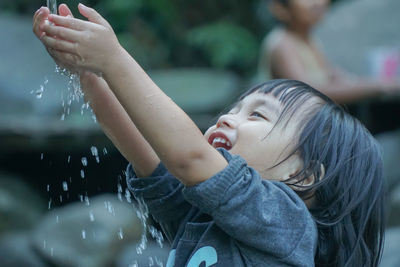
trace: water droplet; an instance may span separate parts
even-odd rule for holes
[[[82,230],[82,239],[86,239],[86,231],[84,230]]]
[[[44,153],[41,153],[41,158],[40,156],[41,160],[43,160],[44,156]]]
[[[60,118],[61,121],[64,121],[65,119],[65,113],[63,113]]]
[[[63,199],[62,195],[59,196],[60,200],[60,203],[62,203]]]
[[[56,223],[59,223],[59,217],[60,216],[56,215]]]
[[[69,154],[68,157],[67,162],[70,163],[71,157]]]
[[[163,261],[157,258],[159,257],[155,256],[154,259],[155,257],[155,261],[157,265],[157,266],[162,267],[164,267]]]
[[[158,245],[162,248],[163,246],[164,236],[163,238],[162,232],[158,231],[154,226],[149,226],[149,232],[151,235],[156,241]]]
[[[150,255],[149,260],[149,266],[154,266],[154,261],[152,257]]]
[[[81,160],[83,166],[87,166],[88,164],[87,158],[86,157],[82,157]]]
[[[106,148],[103,148],[103,155],[109,154],[108,153],[108,152]]]
[[[95,220],[94,215],[92,210],[91,209],[89,213],[90,221],[94,222],[93,221]]]
[[[92,146],[91,148],[91,152],[94,157],[98,156],[98,150],[96,146]]]
[[[51,191],[50,190],[50,186],[51,185],[47,184],[47,192]]]
[[[131,200],[131,194],[128,188],[127,190],[126,188],[125,193],[125,197],[128,203],[129,203],[133,202]]]
[[[118,235],[119,239],[122,240],[123,238],[123,233],[122,228],[119,228]]]
[[[43,248],[46,249],[46,240],[43,240]]]
[[[63,189],[64,191],[68,191],[68,185],[66,181],[64,181],[62,185],[63,185]]]
[[[88,206],[90,205],[89,197],[87,196],[84,197],[85,205]]]
[[[35,91],[36,97],[37,99],[41,99],[44,91],[44,86],[42,85],[41,84],[39,89]]]
[[[50,210],[51,209],[52,199],[50,199],[48,203],[48,209]]]
[[[80,173],[82,180],[85,176],[85,174],[83,168],[80,172]]]
[[[84,200],[83,195],[79,195],[80,201],[81,202],[85,201]]]
[[[54,249],[52,248],[51,247],[50,252],[51,257],[53,257],[54,253]]]
[[[123,201],[122,198],[122,187],[120,183],[118,183],[117,188],[118,186],[118,191],[117,195],[119,200],[122,202]]]

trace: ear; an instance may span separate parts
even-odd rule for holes
[[[290,13],[287,7],[277,1],[273,0],[269,2],[268,6],[271,13],[280,21],[284,23],[287,23],[290,19]]]
[[[304,188],[302,187],[307,187],[312,185],[317,181],[315,180],[319,181],[322,180],[325,175],[325,168],[323,164],[321,162],[320,166],[320,170],[319,177],[315,177],[315,175],[313,174],[304,179],[299,178],[300,181],[299,184],[301,187],[296,188],[299,190],[303,190]]]
[[[304,167],[304,163],[300,156],[296,154],[294,156],[293,154],[289,160],[290,162],[290,168],[287,168],[286,177],[288,179],[293,179],[292,183],[296,183],[297,184],[292,186],[296,188],[296,190],[300,191],[305,189],[303,188],[306,187],[313,185],[316,181],[320,181],[325,175],[325,169],[324,165],[320,162],[320,170],[319,177],[315,177],[315,175],[313,174],[305,178],[304,177],[300,177],[296,177],[298,175]]]

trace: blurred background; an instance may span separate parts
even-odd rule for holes
[[[156,228],[144,223],[145,217],[136,212],[138,204],[133,204],[125,183],[126,160],[120,155],[101,131],[90,110],[83,103],[70,78],[55,72],[56,66],[32,32],[32,18],[35,11],[47,2],[43,0],[0,0],[0,266],[163,266],[168,253],[168,242],[163,242]],[[277,24],[268,11],[266,0],[205,0],[201,1],[165,0],[90,0],[81,2],[98,10],[112,25],[121,43],[169,96],[181,106],[203,130],[213,123],[220,110],[255,83],[260,46],[264,36]],[[335,0],[313,34],[319,39],[329,60],[347,71],[359,75],[385,79],[382,69],[389,60],[392,64],[392,78],[400,79],[400,33],[398,29],[400,5],[399,0]],[[388,189],[387,200],[388,214],[386,245],[382,266],[400,266],[400,165],[400,97],[377,97],[347,105],[350,112],[361,120],[384,146],[385,168]],[[78,0],[63,1],[68,4],[77,18],[77,8]]]

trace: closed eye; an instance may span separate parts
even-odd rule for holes
[[[260,113],[256,111],[253,111],[250,115],[250,117],[258,117],[268,121],[268,118],[263,115]]]

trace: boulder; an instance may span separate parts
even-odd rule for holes
[[[35,250],[40,254],[42,258],[56,266],[75,266],[88,267],[95,266],[99,267],[104,266],[111,266],[126,245],[139,242],[143,231],[142,224],[136,215],[136,211],[131,204],[119,200],[116,195],[111,195],[107,194],[91,198],[87,198],[82,202],[73,203],[49,212],[40,223],[32,234],[32,242]]]
[[[400,266],[400,256],[399,252],[400,236],[400,227],[395,227],[397,228],[390,228],[386,230],[385,242],[384,247],[384,252],[383,252],[381,264],[378,266],[383,267],[395,267]]]
[[[39,196],[38,192],[34,191],[28,184],[26,184],[22,178],[18,176],[0,172],[0,236],[7,232],[19,231],[23,230],[24,231],[31,229],[40,219],[42,215],[46,210],[46,205],[44,200]]]

